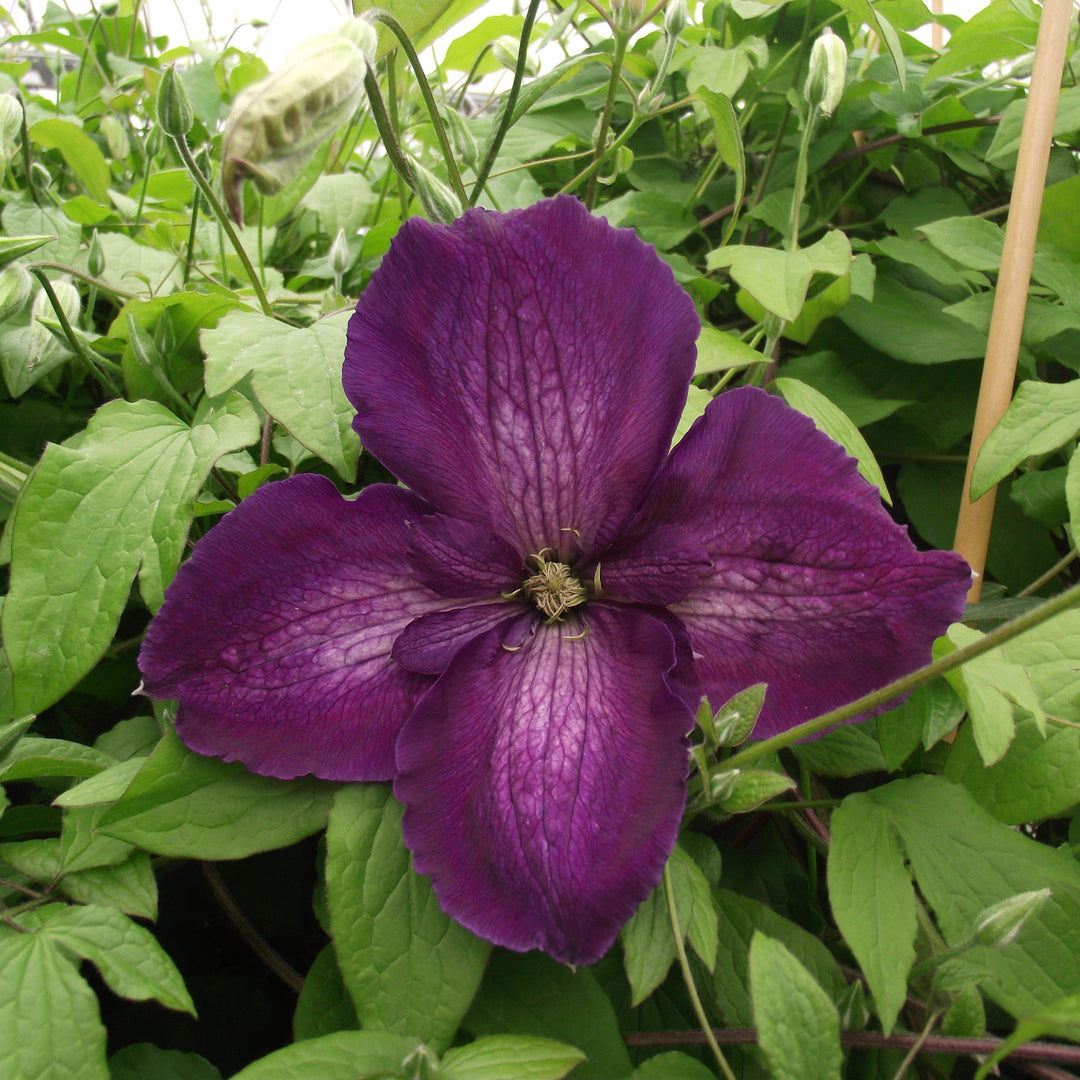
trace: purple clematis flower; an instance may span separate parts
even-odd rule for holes
[[[417,871],[429,875],[444,910],[483,937],[514,950],[537,949],[579,965],[597,960],[660,876],[684,812],[689,734],[701,693],[717,704],[754,682],[770,684],[755,736],[773,735],[926,663],[932,641],[961,611],[970,573],[958,555],[918,552],[846,455],[806,418],[760,390],[734,390],[716,399],[669,455],[693,368],[699,317],[667,266],[629,230],[616,230],[567,197],[508,214],[471,211],[448,227],[413,219],[405,224],[364,294],[349,327],[343,381],[364,446],[406,486],[374,485],[347,501],[326,478],[306,474],[261,488],[213,529],[181,568],[146,636],[139,661],[149,695],[180,700],[176,729],[190,747],[280,778],[309,773],[333,780],[393,780]]]

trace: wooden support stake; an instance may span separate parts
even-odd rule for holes
[[[980,597],[997,488],[993,488],[974,503],[969,498],[971,472],[984,440],[1011,402],[1055,117],[1072,14],[1072,0],[1045,0],[1041,17],[1000,268],[954,546],[968,562],[976,576],[967,600],[975,603]]]

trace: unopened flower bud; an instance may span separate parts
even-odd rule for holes
[[[646,7],[646,0],[611,0],[611,8],[615,23],[619,30],[628,31],[635,27],[644,14]]]
[[[446,224],[455,219],[461,212],[461,207],[449,187],[423,166],[413,163],[416,194],[427,217],[433,221]]]
[[[127,134],[122,125],[112,114],[107,114],[100,119],[99,129],[105,140],[110,156],[114,159],[126,159],[130,152],[130,147]]]
[[[92,234],[88,255],[88,268],[90,275],[96,278],[100,278],[105,268],[105,258],[101,243],[96,228]]]
[[[368,65],[373,67],[376,61],[378,53],[378,32],[369,18],[360,16],[350,18],[341,28],[340,33],[351,41],[360,51]]]
[[[32,280],[29,273],[21,263],[16,262],[7,265],[0,272],[0,322],[5,321],[22,311],[29,297],[32,286]]]
[[[826,116],[831,116],[842,98],[845,84],[847,59],[847,51],[843,41],[827,27],[813,44],[810,57],[808,74],[804,86],[804,96],[811,105],[817,105]]]
[[[446,108],[442,115],[449,133],[455,154],[465,165],[475,168],[477,166],[479,153],[476,140],[464,117],[456,109]]]
[[[244,179],[251,178],[263,194],[276,194],[304,169],[319,146],[350,118],[361,96],[368,63],[360,47],[348,36],[334,34],[312,37],[292,53],[279,70],[243,90],[234,101],[222,135],[222,179],[230,212],[239,223],[242,216],[241,191]]]
[[[1051,894],[1049,888],[1017,894],[984,910],[979,917],[972,936],[980,946],[1003,947],[1012,943],[1028,920],[1041,909]]]
[[[350,265],[350,257],[344,228],[340,228],[329,250],[328,259],[331,271],[337,279],[346,272]]]
[[[508,35],[504,35],[496,40],[492,45],[492,53],[495,59],[505,68],[512,71],[516,69],[520,47],[520,40]],[[539,63],[536,57],[527,50],[524,70],[527,75],[534,78],[539,72]]]
[[[160,128],[167,135],[177,138],[184,137],[194,124],[194,115],[191,102],[183,83],[177,75],[174,67],[170,66],[163,72],[157,95],[157,115]]]
[[[677,38],[686,26],[688,21],[688,14],[686,0],[671,0],[664,13],[664,31],[669,38]]]

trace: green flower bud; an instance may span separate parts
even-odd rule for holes
[[[163,73],[157,94],[157,115],[160,128],[167,135],[178,138],[184,137],[191,128],[194,122],[193,108],[185,87],[175,71],[175,67],[169,66]]]
[[[669,38],[677,38],[685,28],[688,22],[688,14],[686,0],[671,0],[664,13],[664,31]]]
[[[340,33],[351,41],[360,51],[369,66],[374,66],[378,53],[378,33],[370,19],[361,16],[351,18],[341,27]]]
[[[478,163],[479,153],[476,140],[464,117],[454,109],[449,107],[442,111],[442,116],[446,125],[455,154],[466,165],[475,169]]]
[[[122,124],[110,113],[100,118],[99,129],[105,140],[110,156],[114,159],[122,160],[127,158],[130,153],[130,146],[126,132]]]
[[[1042,908],[1051,895],[1049,887],[1044,889],[1017,894],[986,909],[979,916],[973,934],[973,939],[977,944],[993,947],[1005,947],[1014,941],[1027,921]]]
[[[616,27],[621,30],[627,31],[635,27],[644,14],[646,7],[646,0],[611,0],[611,8]]]
[[[816,40],[812,47],[808,73],[804,86],[804,96],[811,105],[817,105],[826,116],[831,116],[843,96],[846,75],[847,51],[843,41],[828,26]]]
[[[461,212],[460,204],[449,187],[424,167],[414,162],[413,167],[416,194],[427,217],[433,221],[446,224],[454,220]]]
[[[88,254],[88,269],[90,274],[96,278],[100,278],[105,268],[105,258],[101,243],[96,229],[93,231]]]
[[[351,117],[362,94],[367,62],[361,49],[346,35],[319,35],[303,43],[285,62],[281,69],[236,95],[222,137],[222,178],[229,210],[239,223],[242,217],[241,189],[244,179],[251,178],[265,195],[280,191],[303,170],[318,147]]]
[[[7,265],[0,272],[0,322],[5,321],[22,311],[29,297],[32,286],[32,280],[29,273],[21,263],[16,262]]]
[[[351,262],[344,228],[340,228],[329,250],[328,259],[331,271],[337,279],[348,270]]]

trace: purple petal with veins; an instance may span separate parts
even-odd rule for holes
[[[395,663],[389,655],[397,636],[416,616],[446,607],[446,602],[417,581],[407,558],[406,521],[431,511],[418,497],[386,484],[366,488],[354,502],[345,501],[326,478],[306,475],[268,485],[251,495],[205,536],[168,589],[162,608],[149,627],[139,658],[146,692],[155,698],[178,698],[177,731],[192,750],[243,762],[254,771],[283,778],[309,773],[328,779],[392,779],[393,755],[397,731],[430,680]]]
[[[678,654],[675,640],[665,623],[639,610],[596,603],[578,621],[542,626],[519,647],[521,627],[507,623],[468,644],[417,706],[398,739],[396,794],[405,804],[404,833],[419,872],[429,875],[443,909],[482,937],[517,951],[539,948],[570,964],[592,963],[607,950],[621,926],[656,883],[676,837],[683,808],[692,710],[672,688],[667,677],[689,658]]]

